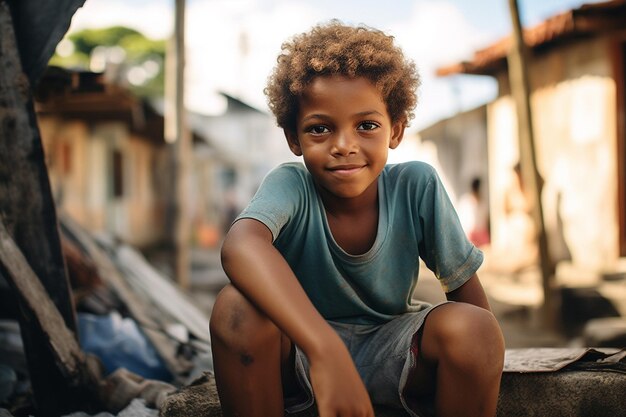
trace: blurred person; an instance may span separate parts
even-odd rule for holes
[[[488,206],[483,197],[481,191],[481,179],[477,177],[472,179],[470,186],[470,191],[462,196],[459,201],[459,207],[458,211],[461,224],[469,240],[478,247],[484,246],[490,242],[489,231],[489,221]]]
[[[495,416],[504,355],[503,338],[476,273],[484,256],[467,238],[435,169],[418,161],[387,166],[388,149],[396,149],[413,114],[419,77],[413,63],[407,60],[390,35],[368,27],[350,27],[335,21],[317,27],[286,42],[265,90],[270,107],[284,131],[289,149],[305,163],[284,163],[269,173],[245,210],[236,218],[222,246],[222,265],[231,282],[217,297],[211,316],[212,347],[217,387],[224,415],[276,417],[310,407],[315,401],[320,417],[351,416],[374,417],[372,403],[405,409],[411,416],[423,415],[427,405],[433,405],[438,416]],[[449,301],[434,306],[411,299],[418,275],[420,258],[435,272]]]
[[[240,207],[237,203],[237,196],[234,187],[232,187],[226,191],[224,198],[223,218],[222,227],[225,234],[230,228],[230,227],[237,217],[240,211]]]
[[[521,169],[521,165],[518,162],[513,168],[513,174],[510,179],[505,195],[505,219],[503,227],[503,231],[508,237],[502,251],[502,259],[507,259],[508,266],[513,272],[517,272],[532,265],[536,264],[538,253],[536,242],[536,228],[532,217],[533,203],[533,199],[528,195],[528,191],[524,183]]]

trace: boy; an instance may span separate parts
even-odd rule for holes
[[[451,204],[433,168],[418,162],[386,166],[388,150],[399,146],[416,102],[415,90],[420,82],[413,64],[407,61],[391,37],[370,28],[345,26],[335,21],[317,27],[285,43],[265,93],[292,152],[303,157],[305,167],[297,163],[284,164],[268,174],[253,200],[233,224],[222,246],[222,265],[232,283],[219,294],[210,319],[216,380],[223,411],[226,416],[279,416],[304,409],[315,401],[320,417],[351,416],[374,417],[372,403],[402,408],[415,417],[432,400],[438,416],[495,416],[504,349],[501,333],[475,272],[482,262],[482,253],[467,241]],[[411,300],[421,257],[436,274],[451,303],[431,306]]]

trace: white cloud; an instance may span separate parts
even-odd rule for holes
[[[70,29],[71,32],[88,28],[103,28],[118,25],[134,28],[150,38],[159,39],[169,37],[173,28],[172,8],[166,3],[158,1],[140,4],[122,0],[88,0],[74,15]]]
[[[467,58],[477,47],[482,46],[489,40],[487,33],[471,25],[456,6],[451,3],[443,1],[424,1],[416,2],[412,14],[407,20],[399,22],[393,29],[397,36],[398,40],[407,54],[415,59],[420,66],[432,67]]]
[[[416,1],[412,14],[406,20],[399,23],[391,29],[405,53],[415,61],[422,79],[422,84],[413,128],[421,128],[470,105],[476,105],[478,100],[473,100],[464,96],[471,91],[472,95],[483,99],[493,93],[493,84],[487,80],[479,83],[478,87],[474,85],[475,80],[468,80],[461,77],[447,78],[438,78],[435,73],[438,67],[470,58],[472,53],[478,48],[487,45],[490,36],[485,32],[471,25],[456,6],[451,3],[443,1]]]
[[[192,3],[189,9],[187,26],[188,64],[188,82],[195,86],[189,90],[189,106],[200,111],[210,112],[214,110],[205,105],[206,97],[218,89],[241,97],[261,108],[265,108],[265,100],[262,92],[267,78],[274,64],[282,42],[288,37],[299,31],[303,31],[316,22],[316,10],[301,2],[280,2],[270,9],[261,1],[248,1],[245,10],[236,10],[219,7],[210,2],[200,2]]]

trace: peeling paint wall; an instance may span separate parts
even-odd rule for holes
[[[533,91],[531,97],[538,168],[545,182],[542,197],[551,255],[557,261],[570,258],[577,267],[598,271],[611,267],[619,258],[617,204],[616,86],[612,75],[608,39],[599,38],[560,48],[548,54],[535,58],[530,71],[530,78]],[[503,252],[517,245],[525,238],[516,231],[510,230],[510,223],[505,208],[505,195],[514,180],[512,168],[518,162],[517,123],[514,104],[508,92],[508,80],[499,75],[500,97],[488,106],[488,128],[489,136],[492,231],[492,242],[495,252]]]

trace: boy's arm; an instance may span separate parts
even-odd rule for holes
[[[263,224],[253,219],[242,219],[234,223],[225,240],[222,249],[222,265],[233,285],[253,303],[303,351],[309,360],[312,384],[316,397],[320,417],[335,417],[347,411],[350,415],[357,410],[354,415],[374,417],[369,397],[347,350],[340,338],[318,312],[310,301],[287,262],[273,245],[271,231]]]
[[[447,299],[451,301],[465,302],[471,304],[481,307],[487,310],[491,311],[487,297],[476,273],[475,272],[470,279],[457,289],[446,294]]]

